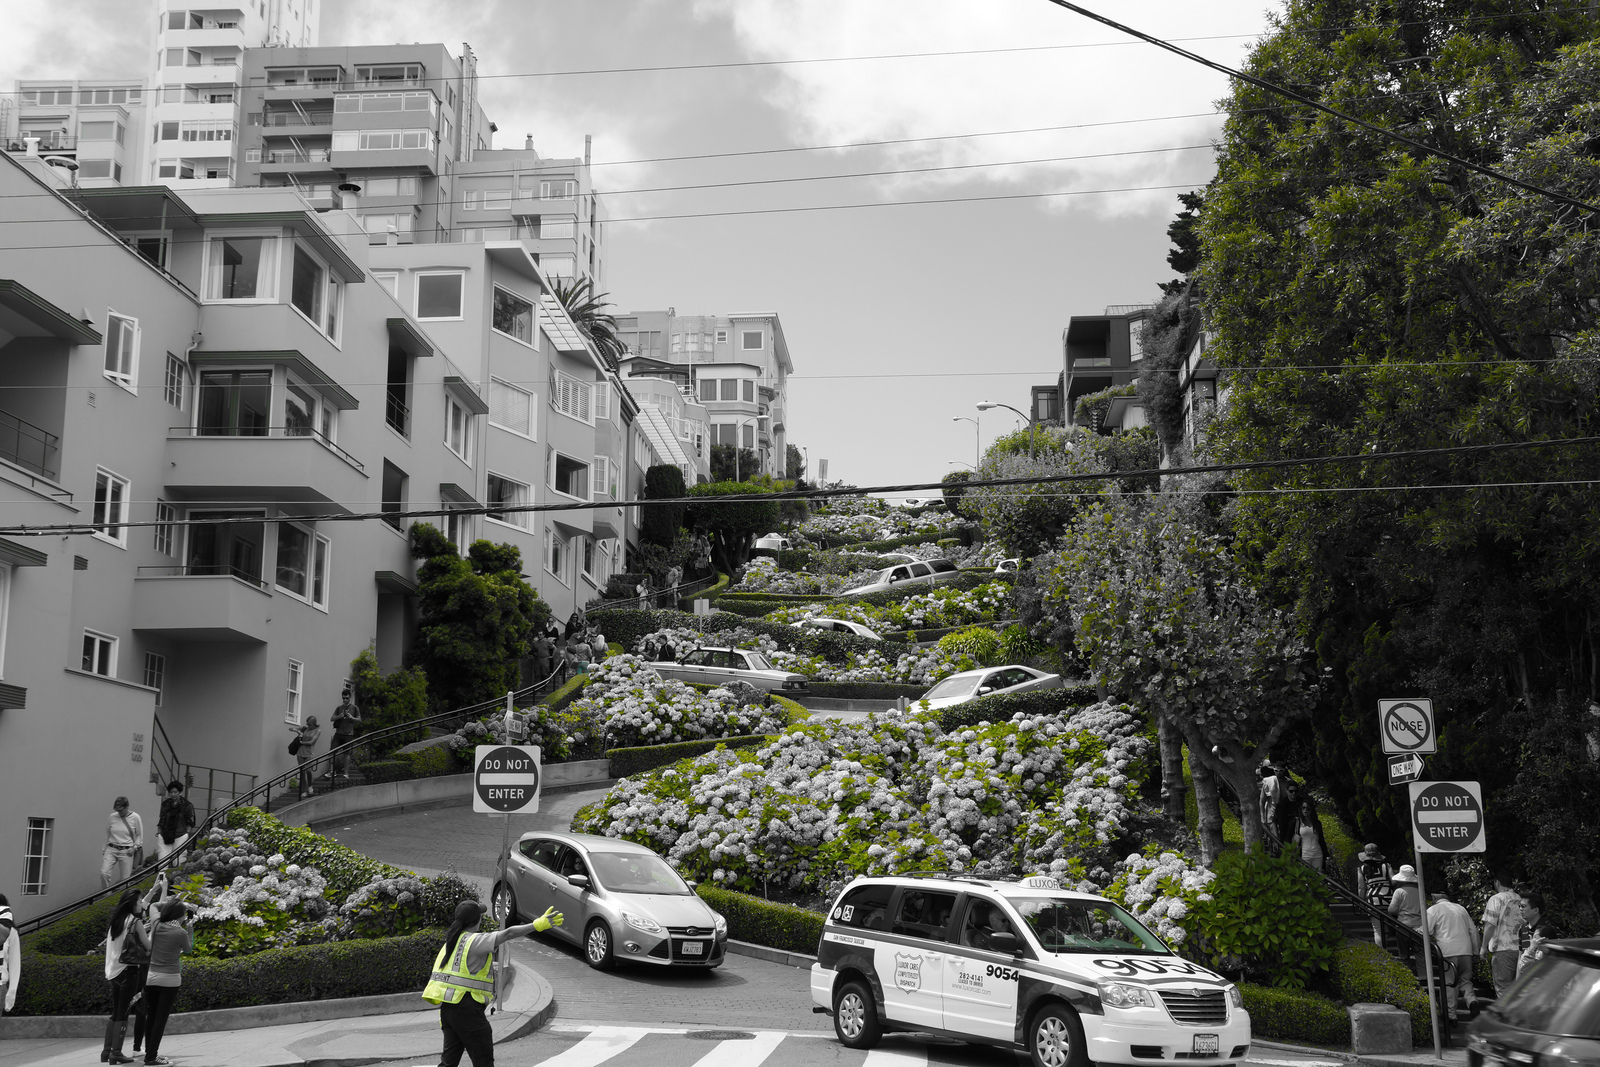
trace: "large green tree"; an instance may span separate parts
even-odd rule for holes
[[[682,529],[686,504],[656,504],[641,508],[640,535],[642,542],[666,547],[673,544]],[[681,468],[670,464],[650,466],[645,473],[644,498],[652,500],[680,499],[687,496],[687,489]]]
[[[749,481],[761,473],[760,457],[754,450],[727,444],[712,445],[709,461],[711,482],[728,482]]]
[[[1218,459],[1265,460],[1559,440],[1598,433],[1595,292],[1600,285],[1600,232],[1594,214],[1508,184],[1242,82],[1229,98],[1217,178],[1206,193],[1199,223],[1209,354],[1228,372],[1229,402],[1210,433]],[[1417,692],[1433,696],[1444,731],[1431,777],[1478,777],[1490,787],[1490,847],[1509,860],[1526,833],[1513,804],[1492,799],[1514,785],[1515,763],[1496,739],[1517,703],[1538,715],[1559,706],[1564,693],[1593,699],[1600,676],[1600,538],[1595,537],[1600,450],[1584,445],[1264,469],[1239,476],[1238,529],[1242,542],[1297,612],[1334,682],[1315,722],[1316,758],[1343,811],[1366,836],[1401,844],[1402,794],[1386,786],[1377,743],[1376,698]],[[1248,62],[1250,72],[1378,125],[1592,204],[1600,199],[1594,7],[1459,0],[1382,3],[1294,0]]]
[[[750,499],[726,500],[708,500],[690,505],[688,519],[693,526],[711,531],[714,536],[713,551],[718,570],[728,575],[747,561],[754,538],[776,528],[780,518],[779,501],[761,498],[775,490],[770,486],[741,482],[712,482],[692,487],[688,492],[691,497],[737,496]]]

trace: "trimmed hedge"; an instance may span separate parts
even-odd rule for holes
[[[878,682],[832,682],[819,681],[810,683],[810,696],[833,699],[891,700],[904,696],[910,700],[918,699],[928,690],[929,686]]]
[[[374,784],[413,779],[415,775],[413,766],[410,760],[384,760],[359,764],[360,773],[365,784]]]
[[[1347,1010],[1343,1005],[1325,996],[1301,990],[1240,984],[1244,1005],[1250,1015],[1252,1037],[1283,1038],[1320,1046],[1348,1047],[1351,1042],[1351,1026]]]
[[[1000,632],[1007,626],[1022,621],[1018,619],[1005,619],[979,622],[949,627],[902,631],[895,631],[882,634],[885,640],[914,643],[932,642],[948,634],[960,632],[978,627],[988,627]]]
[[[445,933],[434,927],[406,937],[349,941],[274,949],[230,959],[184,958],[183,979],[174,1010],[178,1012],[422,991]],[[104,976],[104,954],[83,955],[104,937],[113,900],[109,899],[23,939],[23,975],[14,1011],[16,1015],[109,1015],[111,990]],[[80,953],[58,954],[61,948],[91,938]],[[50,945],[55,951],[42,951],[41,944]]]
[[[774,903],[741,893],[700,884],[695,890],[706,903],[725,917],[729,927],[729,936],[734,939],[807,955],[815,955],[822,935],[826,915],[783,904]]]
[[[620,779],[672,764],[710,752],[723,745],[730,749],[758,748],[771,740],[766,734],[712,739],[700,739],[660,745],[611,749],[607,754],[609,777]]]
[[[1028,691],[1010,694],[994,694],[942,709],[940,716],[941,726],[947,731],[963,728],[985,722],[1007,722],[1018,712],[1033,715],[1054,714],[1068,708],[1088,706],[1099,702],[1098,687],[1091,685],[1070,685],[1063,689]]]
[[[539,700],[540,705],[549,707],[555,711],[563,710],[577,699],[590,680],[588,674],[579,674],[570,678],[562,685]]]
[[[956,578],[932,586],[916,585],[853,596],[846,593],[837,598],[845,602],[883,606],[937,589],[969,590],[991,582],[1012,582],[1015,576],[1011,574],[996,574],[986,571],[960,571]]]
[[[323,895],[336,905],[374,878],[390,878],[409,873],[406,869],[375,860],[304,827],[290,826],[257,808],[246,806],[228,812],[228,828],[241,831],[266,854],[282,853],[289,863],[314,866],[328,882]]]
[[[792,699],[773,692],[770,696],[770,702],[783,710],[787,724],[792,725],[810,720],[810,711]]]
[[[730,586],[732,579],[731,575],[718,572],[715,581],[706,589],[680,597],[679,602],[680,609],[687,601],[691,609],[694,599],[710,599],[714,601],[722,595]]]
[[[1330,969],[1330,979],[1338,996],[1347,1003],[1389,1003],[1411,1015],[1414,1046],[1431,1045],[1432,1038],[1428,999],[1410,968],[1397,960],[1387,951],[1368,940],[1348,939],[1335,953]]]
[[[718,599],[719,610],[728,610],[724,605],[730,602],[743,602],[771,600],[787,604],[800,604],[822,602],[830,602],[836,599],[832,594],[790,594],[766,592],[729,592],[721,595]]]
[[[858,636],[743,617],[741,613],[719,611],[704,620],[707,644],[716,644],[716,633],[742,627],[756,633],[772,637],[785,647],[803,654],[820,656],[832,662],[844,663],[850,653],[862,653],[881,648],[881,642]],[[664,628],[701,629],[702,620],[692,614],[658,609],[646,610],[611,609],[604,612],[591,613],[591,619],[604,615],[598,622],[607,635],[629,649],[646,635]]]

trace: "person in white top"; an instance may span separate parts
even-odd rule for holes
[[[17,988],[20,982],[20,956],[19,939],[14,930],[13,914],[5,895],[0,893],[0,1016],[4,1015],[14,1006]]]
[[[129,878],[141,863],[144,843],[142,821],[137,813],[131,811],[127,796],[118,796],[114,803],[114,808],[108,819],[101,869],[103,887],[108,888]]]
[[[1461,1001],[1463,1011],[1469,1012],[1475,999],[1472,971],[1480,946],[1479,930],[1464,907],[1449,900],[1445,892],[1440,890],[1429,893],[1433,902],[1427,909],[1426,918],[1429,932],[1446,964],[1445,978],[1447,1008],[1451,1022],[1457,1020],[1457,1000]]]

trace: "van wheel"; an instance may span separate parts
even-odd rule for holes
[[[851,981],[841,986],[835,994],[833,1015],[836,1035],[841,1043],[853,1049],[869,1049],[877,1045],[882,1035],[882,1031],[871,992],[863,982]]]
[[[1044,1007],[1033,1016],[1027,1032],[1027,1047],[1033,1067],[1087,1067],[1086,1045],[1081,1024],[1075,1012],[1061,1004],[1051,1004]]]

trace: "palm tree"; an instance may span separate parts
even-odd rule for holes
[[[552,293],[562,305],[576,326],[591,342],[611,367],[616,370],[618,360],[627,353],[627,345],[616,334],[617,324],[613,315],[604,309],[613,306],[605,294],[593,294],[591,278],[564,280],[557,279],[552,284]]]

